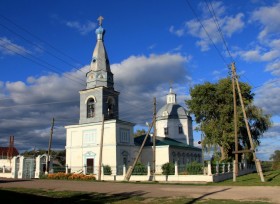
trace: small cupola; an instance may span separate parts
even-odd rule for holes
[[[102,26],[102,22],[104,18],[101,16],[98,18],[99,24],[99,28],[97,28],[95,34],[96,32],[97,38],[97,40],[102,40],[103,42],[103,37],[105,33],[105,30]]]

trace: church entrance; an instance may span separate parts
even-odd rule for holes
[[[93,174],[94,172],[94,159],[92,158],[87,158],[86,163],[87,168],[86,171],[87,174]]]

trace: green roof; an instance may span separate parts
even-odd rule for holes
[[[167,145],[172,147],[181,148],[187,148],[195,150],[201,150],[200,148],[189,145],[178,141],[167,137],[162,137],[156,136],[156,146],[163,146]],[[142,136],[135,137],[134,140],[134,144],[137,146],[141,146],[144,140],[146,135],[140,135]],[[146,141],[144,146],[153,146],[153,143],[150,135],[148,135],[148,137]]]

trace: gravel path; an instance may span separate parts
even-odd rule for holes
[[[253,201],[262,200],[270,201],[276,204],[280,203],[280,186],[271,187],[273,186],[203,186],[183,185],[161,184],[152,184],[109,182],[91,182],[79,181],[57,180],[25,180],[2,179],[0,177],[0,188],[18,187],[23,188],[32,188],[48,190],[63,191],[71,191],[94,192],[112,194],[119,194],[121,193],[130,194],[134,196],[153,197],[186,197],[195,198],[196,200],[209,198],[214,199],[224,199],[245,200],[249,200]]]

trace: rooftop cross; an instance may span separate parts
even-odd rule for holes
[[[97,20],[99,21],[99,26],[103,25],[102,24],[102,21],[105,19],[101,16],[99,16]]]
[[[169,84],[170,88],[172,88],[173,80],[169,80]]]

